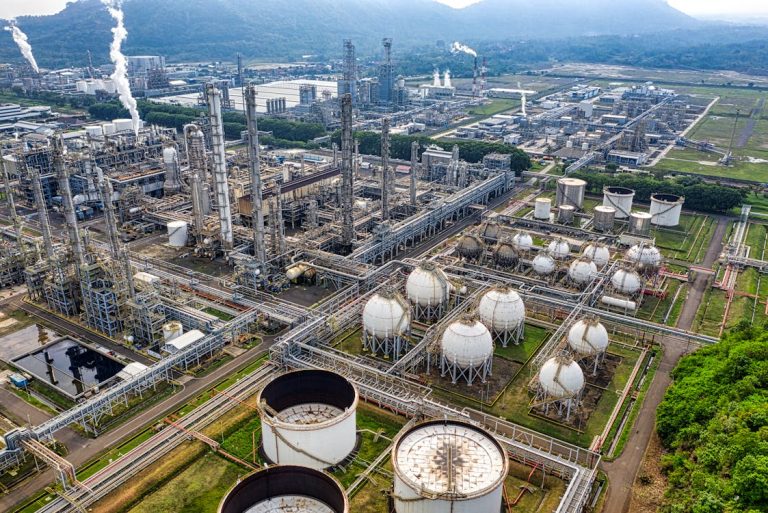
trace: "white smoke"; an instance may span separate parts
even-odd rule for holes
[[[116,87],[122,105],[129,111],[133,124],[134,132],[138,135],[140,120],[136,101],[132,95],[127,75],[127,60],[121,49],[123,43],[127,37],[128,33],[124,24],[124,14],[122,10],[122,0],[102,0],[102,2],[107,8],[111,16],[116,21],[116,26],[112,29],[113,35],[113,40],[110,47],[110,58],[114,65],[115,69],[111,77]]]
[[[471,48],[457,41],[452,44],[451,49],[451,53],[459,53],[459,52],[467,54],[473,57],[477,57],[477,52]]]
[[[4,29],[10,32],[15,43],[16,43],[25,59],[26,59],[36,73],[39,73],[39,68],[33,54],[31,45],[29,44],[27,35],[16,25],[14,20],[11,20],[11,24]]]

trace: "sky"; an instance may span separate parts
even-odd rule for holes
[[[729,18],[748,17],[746,16],[768,17],[768,1],[764,0],[667,0],[671,5],[693,16],[714,17],[725,14]],[[50,14],[60,11],[69,0],[0,0],[0,18],[11,18],[16,16]],[[436,0],[454,7],[461,8],[481,0]],[[535,7],[535,0],[531,0],[531,5]]]

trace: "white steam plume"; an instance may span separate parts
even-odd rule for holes
[[[16,25],[14,20],[11,20],[10,25],[5,27],[5,30],[10,31],[13,39],[19,48],[23,56],[28,62],[36,73],[39,73],[39,68],[33,54],[31,45],[29,44],[27,35]]]
[[[457,41],[452,44],[451,49],[451,53],[457,53],[461,52],[469,55],[473,57],[477,57],[477,52],[471,48]]]
[[[113,40],[110,47],[110,58],[114,65],[115,69],[111,77],[116,86],[121,103],[130,113],[135,134],[138,135],[140,120],[136,101],[132,95],[127,75],[127,60],[121,49],[123,43],[127,37],[128,33],[124,24],[124,14],[122,10],[122,0],[102,0],[102,2],[107,8],[111,16],[116,21],[116,26],[112,29],[113,35]]]

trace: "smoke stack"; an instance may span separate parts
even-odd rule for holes
[[[482,95],[486,90],[487,86],[487,62],[486,57],[483,57],[481,72],[480,91]]]
[[[436,87],[440,87],[441,85],[440,74],[438,69],[435,69],[433,73],[433,86]]]
[[[449,88],[447,87],[452,87],[451,80],[450,70],[446,69],[444,76],[444,87]]]
[[[389,135],[390,122],[389,118],[386,117],[382,119],[381,142],[381,156],[382,166],[381,187],[382,209],[382,221],[388,220],[389,216],[389,198],[390,186],[389,182],[390,177],[389,168],[389,154],[390,150]]]
[[[478,96],[478,60],[476,56],[474,58],[473,76],[472,91],[473,96],[476,97]]]

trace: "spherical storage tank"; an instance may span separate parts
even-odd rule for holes
[[[593,261],[599,268],[601,268],[609,263],[611,258],[610,250],[606,246],[602,244],[591,243],[586,246],[582,252],[582,256]]]
[[[632,295],[638,292],[642,286],[642,280],[639,274],[631,270],[623,269],[618,269],[611,278],[611,283],[614,288],[620,292],[627,295]]]
[[[525,321],[525,306],[521,298],[517,292],[508,287],[497,287],[488,291],[481,298],[477,310],[480,319],[485,326],[490,330],[498,332],[509,331],[519,328]]]
[[[273,466],[255,472],[239,480],[229,491],[223,499],[218,509],[219,513],[349,513],[348,500],[339,482],[327,473],[309,468],[298,466]]]
[[[595,229],[596,230],[605,232],[613,230],[616,211],[613,207],[601,206],[597,206],[594,210],[593,224]]]
[[[503,446],[490,434],[472,424],[456,421],[432,420],[418,425],[403,433],[395,440],[392,452],[392,465],[394,473],[394,504],[396,513],[500,513],[504,483],[510,466]]]
[[[409,275],[406,282],[406,290],[408,298],[412,303],[422,306],[434,306],[444,303],[448,298],[451,286],[444,272],[440,269],[431,261],[425,261],[418,265]]]
[[[477,237],[473,235],[463,235],[459,240],[456,247],[459,254],[463,257],[469,259],[476,259],[482,254],[484,247],[483,242]]]
[[[182,247],[186,246],[188,235],[188,224],[184,221],[172,221],[167,223],[167,228],[169,240],[169,245],[173,247]]]
[[[597,318],[590,317],[576,322],[569,331],[567,339],[569,347],[576,353],[583,356],[593,356],[605,352],[609,343],[609,338],[607,330]]]
[[[585,382],[583,371],[573,359],[558,356],[549,359],[542,366],[539,372],[538,379],[539,384],[546,394],[552,398],[561,399],[574,397],[580,393],[584,386]]]
[[[505,267],[510,267],[516,265],[518,261],[518,256],[515,247],[510,242],[501,242],[495,246],[493,253],[493,257],[496,264]]]
[[[590,260],[582,258],[580,258],[573,261],[569,266],[568,275],[573,282],[579,285],[583,285],[589,283],[594,278],[597,273],[597,267],[595,263]]]
[[[658,193],[651,195],[651,200],[650,213],[652,217],[651,223],[657,226],[675,227],[679,225],[682,208],[684,201],[684,197],[671,194],[662,194]]]
[[[395,336],[400,336],[408,332],[411,319],[410,307],[402,297],[396,291],[387,291],[373,295],[367,302],[363,311],[363,327],[369,335],[379,338],[389,338]]]
[[[556,259],[561,260],[567,258],[570,254],[570,248],[569,243],[562,239],[558,239],[550,242],[547,250],[549,255]]]
[[[548,198],[537,198],[534,203],[534,219],[549,221],[551,210],[551,205],[552,201]]]
[[[523,232],[518,232],[513,236],[512,243],[518,251],[529,251],[533,244],[533,240],[530,234]]]
[[[321,370],[301,370],[281,375],[265,386],[258,396],[262,425],[262,442],[265,455],[271,462],[283,465],[299,465],[319,470],[336,465],[346,459],[356,446],[356,410],[358,402],[358,391],[348,380],[338,374]]]
[[[576,178],[563,177],[557,180],[556,199],[556,206],[569,205],[578,209],[582,208],[585,191],[587,183],[583,180]]]
[[[546,254],[538,254],[533,260],[532,265],[533,271],[537,274],[541,276],[545,276],[550,274],[554,272],[556,268],[556,264],[553,258]]]
[[[636,265],[642,269],[653,269],[658,267],[661,263],[662,257],[660,251],[655,246],[642,244],[633,246],[626,252],[626,260]]]
[[[468,317],[452,323],[444,331],[441,340],[441,354],[448,362],[461,368],[465,368],[473,366],[479,366],[493,356],[494,349],[492,336],[484,324],[477,320]]]
[[[633,200],[635,194],[634,190],[628,188],[616,186],[606,186],[603,190],[603,206],[615,208],[615,219],[625,219],[629,217],[632,210]]]

